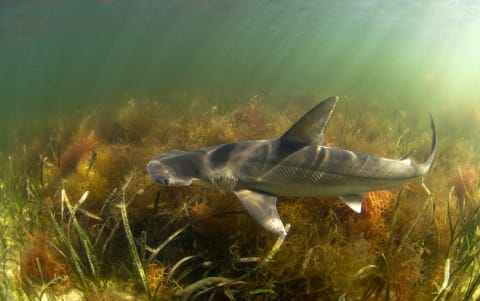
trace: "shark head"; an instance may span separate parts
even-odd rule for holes
[[[187,153],[180,151],[173,151],[166,154],[160,156],[148,162],[146,169],[150,176],[158,183],[164,186],[188,186],[192,184],[193,176],[191,166],[185,166],[184,161],[181,157]]]

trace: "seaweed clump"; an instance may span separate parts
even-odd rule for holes
[[[48,239],[50,239],[51,235],[42,233],[37,230],[30,234],[28,236],[25,249],[23,253],[20,268],[20,279],[23,287],[27,289],[31,287],[33,283],[39,283],[46,286],[55,284],[55,288],[60,291],[70,286],[69,275],[71,272],[66,264],[61,260],[60,255],[49,243]]]

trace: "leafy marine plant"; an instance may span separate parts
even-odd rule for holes
[[[447,210],[449,225],[449,244],[445,251],[443,275],[443,281],[437,284],[437,291],[436,300],[472,300],[477,299],[480,295],[480,274],[478,269],[480,262],[480,250],[479,246],[480,240],[479,230],[477,221],[480,217],[480,204],[478,195],[469,195],[460,205],[456,202],[452,202],[455,186],[450,192]]]
[[[289,127],[315,97],[310,97],[300,105],[280,105],[274,108],[259,97],[224,107],[219,103],[200,106],[200,100],[182,115],[172,115],[171,105],[150,101],[130,101],[122,105],[55,123],[59,128],[44,142],[32,141],[35,145],[26,145],[29,160],[22,160],[23,152],[2,159],[1,202],[2,251],[4,262],[1,282],[4,297],[35,298],[43,294],[51,298],[64,294],[74,287],[81,288],[86,299],[123,298],[133,295],[152,300],[169,300],[175,296],[186,299],[233,298],[240,300],[384,300],[427,299],[450,300],[476,298],[478,283],[478,230],[475,223],[478,218],[478,183],[476,179],[478,156],[470,150],[464,160],[454,152],[476,143],[465,138],[456,140],[451,149],[440,145],[438,160],[426,180],[430,194],[417,182],[403,186],[400,192],[378,191],[366,195],[362,215],[354,213],[335,198],[280,199],[278,206],[281,218],[291,224],[291,229],[279,248],[275,237],[259,228],[245,213],[231,194],[195,187],[166,189],[156,186],[143,171],[146,162],[154,155],[173,149],[189,150],[207,145],[249,139],[276,137]],[[327,137],[329,145],[348,146],[358,151],[400,157],[407,153],[413,145],[428,145],[428,135],[416,135],[405,127],[404,120],[372,103],[372,110],[365,111],[359,116],[352,113],[356,104],[352,101],[350,109],[341,109],[332,119]],[[11,263],[31,272],[20,285],[6,276],[7,272],[21,279],[22,274],[11,269]],[[15,216],[21,217],[21,229],[9,222]],[[443,132],[439,142],[454,138]],[[41,151],[36,156],[29,153],[34,149]],[[445,160],[443,154],[450,156],[453,160]],[[425,150],[414,154],[420,158]],[[60,163],[62,157],[71,164]]]
[[[19,263],[17,251],[23,247],[24,241],[25,228],[20,227],[14,221],[14,217],[18,216],[21,222],[27,222],[32,216],[28,213],[36,211],[32,208],[27,208],[29,203],[20,198],[19,191],[16,190],[17,185],[13,185],[12,180],[18,173],[13,167],[13,162],[14,158],[10,157],[7,158],[2,155],[2,165],[0,177],[0,298],[5,300],[18,298],[22,298],[26,295],[22,288],[16,285],[14,275],[16,267]]]

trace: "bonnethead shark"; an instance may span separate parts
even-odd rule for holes
[[[166,186],[187,186],[192,184],[216,188],[234,193],[249,214],[265,229],[279,235],[286,235],[286,231],[277,211],[276,205],[278,196],[299,197],[337,196],[356,212],[361,212],[361,202],[367,192],[382,189],[392,189],[403,183],[426,175],[430,169],[436,150],[436,133],[433,119],[430,115],[432,135],[431,153],[424,163],[416,164],[407,157],[399,160],[377,157],[325,145],[324,131],[339,97],[330,97],[317,105],[307,113],[279,138],[266,140],[244,141],[206,147],[188,152],[176,150],[163,154],[149,162],[146,168],[151,177],[160,184]]]

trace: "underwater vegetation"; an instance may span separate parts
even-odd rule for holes
[[[480,216],[479,170],[478,131],[480,120],[476,114],[454,115],[447,109],[435,112],[439,141],[438,155],[431,173],[422,181],[410,182],[394,192],[381,190],[368,193],[364,201],[362,214],[355,213],[336,198],[279,198],[278,207],[281,219],[290,225],[287,238],[279,238],[264,230],[249,217],[232,194],[200,187],[164,188],[155,184],[145,172],[145,164],[156,155],[173,149],[190,150],[209,145],[251,139],[273,138],[281,134],[307,109],[324,97],[313,95],[275,106],[258,96],[222,106],[221,102],[213,105],[208,99],[192,99],[190,108],[179,114],[172,104],[151,100],[129,100],[123,104],[58,119],[47,126],[25,125],[36,129],[16,138],[17,144],[0,156],[0,298],[7,300],[64,299],[75,296],[81,300],[127,300],[133,298],[149,300],[475,300],[480,296],[480,233],[478,227]],[[325,134],[328,144],[380,156],[399,158],[415,147],[414,158],[421,162],[428,155],[430,144],[428,116],[410,116],[409,123],[395,111],[371,101],[361,115],[352,113],[363,103],[351,98],[348,107],[340,102]]]

